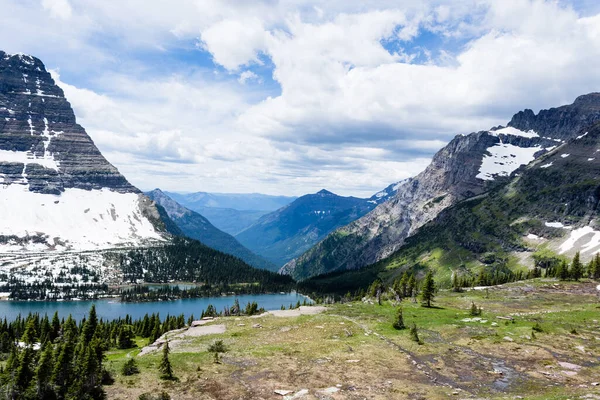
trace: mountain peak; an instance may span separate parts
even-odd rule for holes
[[[321,190],[315,194],[319,195],[334,195],[335,197],[335,194],[325,189],[323,189]]]
[[[0,212],[0,249],[11,251],[46,250],[83,250],[135,245],[163,240],[164,225],[158,209],[111,164],[106,160],[84,129],[77,123],[73,109],[46,69],[42,61],[32,56],[21,54],[11,55],[0,51],[0,180],[3,189],[0,201],[5,212]],[[27,232],[36,232],[36,238],[31,238]]]

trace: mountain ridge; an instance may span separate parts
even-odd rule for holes
[[[188,209],[169,197],[158,188],[146,193],[148,197],[164,208],[169,217],[177,226],[185,236],[195,239],[207,246],[228,254],[236,256],[255,268],[265,269],[273,271],[277,270],[276,266],[263,258],[253,253],[236,240],[233,236],[221,231],[212,225],[207,219],[197,212]]]
[[[430,165],[422,172],[402,185],[392,198],[379,205],[371,212],[346,226],[339,228],[304,254],[285,265],[279,272],[290,274],[298,280],[332,271],[360,268],[374,263],[390,255],[401,247],[405,239],[448,207],[460,201],[483,193],[496,185],[506,182],[513,173],[564,142],[565,138],[571,138],[580,130],[600,120],[600,96],[597,92],[587,95],[579,96],[573,104],[541,111],[537,115],[528,111],[517,113],[506,127],[498,127],[465,135],[458,135],[434,156]],[[526,129],[533,126],[539,128],[543,136],[532,130],[524,131],[518,128]]]
[[[264,215],[253,225],[235,236],[242,244],[280,266],[286,262],[292,257],[307,249],[330,231],[363,215],[375,206],[369,200],[350,196],[346,197],[339,196],[324,188],[315,193],[302,196],[285,206],[271,213]]]

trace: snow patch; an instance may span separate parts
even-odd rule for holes
[[[106,188],[99,190],[67,189],[60,195],[43,194],[29,191],[28,185],[7,185],[0,188],[0,235],[13,236],[24,238],[35,236],[43,236],[46,242],[37,244],[26,242],[22,245],[18,241],[0,244],[0,252],[11,251],[33,251],[48,250],[48,244],[63,244],[67,248],[81,250],[90,250],[108,248],[119,246],[139,246],[150,240],[164,240],[151,223],[143,214],[139,204],[140,195],[136,193],[118,193]]]
[[[548,168],[552,166],[553,164],[553,162],[550,162],[550,163],[542,165],[542,166],[539,167],[541,168]]]
[[[584,243],[579,246],[582,253],[592,252],[595,253],[599,251],[600,243],[600,232],[594,230],[591,226],[586,226],[571,231],[569,237],[560,247],[559,253],[562,254],[574,248],[576,243],[582,239],[587,239]]]
[[[587,161],[591,161],[595,160],[595,158],[588,158]]]
[[[531,130],[525,132],[510,126],[504,128],[493,131],[489,131],[490,134],[494,136],[498,136],[500,134],[519,136],[529,138],[539,137],[539,136],[535,131]]]
[[[46,154],[42,157],[36,157],[33,153],[29,152],[25,152],[4,150],[0,150],[0,161],[17,163],[30,164],[38,164],[46,168],[53,169],[57,171],[59,167],[57,162],[51,154]],[[47,147],[46,143],[45,145],[46,149]]]
[[[560,222],[545,222],[545,226],[548,227],[556,228],[571,229],[571,227],[567,227]]]
[[[566,158],[570,156],[570,154],[561,154],[561,158]]]
[[[576,137],[577,141],[578,140],[584,137],[589,133],[587,132],[582,135]]]
[[[508,176],[522,165],[525,165],[534,160],[535,153],[541,150],[541,146],[527,147],[524,148],[509,144],[499,143],[487,149],[488,154],[484,154],[477,178],[484,180],[494,180],[494,176]]]
[[[533,240],[543,240],[543,238],[537,235],[533,234],[531,234],[531,233],[527,235],[527,238]]]

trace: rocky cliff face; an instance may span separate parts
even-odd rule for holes
[[[55,83],[39,59],[25,55],[9,55],[0,51],[0,173],[5,184],[15,183],[28,184],[31,192],[58,194],[68,188],[93,189],[110,188],[115,191],[123,193],[139,192],[105,159],[81,126],[77,124],[74,113],[62,90]]]
[[[285,265],[280,272],[292,274],[297,280],[332,271],[360,268],[378,261],[390,255],[402,246],[405,239],[448,207],[464,199],[479,195],[493,186],[506,181],[515,171],[574,136],[584,126],[600,119],[600,94],[591,94],[579,97],[572,105],[542,111],[537,115],[528,110],[516,114],[507,127],[498,127],[491,130],[457,136],[433,157],[431,164],[423,172],[401,185],[394,196],[363,217],[337,230],[300,257]]]
[[[105,159],[81,126],[77,122],[72,108],[39,59],[25,55],[10,55],[0,51],[0,203],[3,209],[0,213],[0,251],[11,251],[57,249],[91,249],[116,246],[120,244],[136,245],[146,240],[161,240],[164,224],[154,203],[133,186]]]

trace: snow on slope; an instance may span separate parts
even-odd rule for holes
[[[529,163],[534,160],[534,154],[541,150],[541,146],[527,147],[520,147],[509,144],[499,143],[487,149],[488,154],[484,155],[479,171],[479,173],[476,177],[483,180],[494,180],[494,176],[508,176],[521,166]]]
[[[586,226],[571,231],[569,236],[565,242],[560,247],[559,253],[562,254],[567,252],[573,249],[577,246],[582,253],[589,253],[594,254],[600,251],[600,232],[594,230],[591,226]]]
[[[529,138],[539,137],[539,136],[535,131],[531,130],[530,130],[526,132],[520,130],[509,126],[507,127],[496,130],[490,131],[488,132],[492,135],[497,136],[500,134],[504,134],[508,135],[519,136]]]
[[[140,206],[140,193],[119,193],[106,189],[89,191],[81,189],[69,188],[60,195],[42,194],[29,191],[27,185],[14,185],[0,185],[0,235],[22,238],[43,235],[46,243],[31,241],[21,244],[19,240],[13,239],[0,245],[0,252],[55,250],[64,250],[68,249],[87,250],[108,248],[116,246],[133,246],[143,244],[150,240],[163,240],[150,221],[142,214]]]

